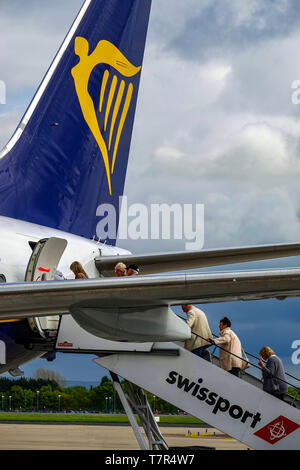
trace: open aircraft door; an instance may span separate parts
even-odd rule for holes
[[[25,276],[25,281],[35,281],[37,282],[54,280],[59,263],[67,245],[67,240],[54,237],[42,239],[35,244],[31,245],[33,251],[28,264]],[[42,337],[46,338],[48,337],[55,336],[57,332],[59,321],[59,316],[41,317],[34,317],[29,319],[29,324],[34,331],[39,331]]]

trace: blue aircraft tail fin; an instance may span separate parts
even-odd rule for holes
[[[97,209],[100,204],[113,204],[118,218],[119,198],[123,193],[133,124],[149,17],[151,0],[86,0],[16,131],[0,155],[0,215],[7,216],[55,228],[90,238],[96,234]]]

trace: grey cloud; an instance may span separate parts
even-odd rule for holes
[[[254,48],[241,51],[237,54],[231,56],[230,63],[232,68],[232,72],[228,77],[226,85],[222,93],[219,97],[218,105],[226,111],[232,113],[245,110],[259,114],[263,114],[267,113],[272,114],[299,116],[299,107],[292,103],[292,95],[293,91],[291,87],[294,80],[297,80],[300,75],[299,63],[298,59],[299,53],[299,40],[300,30],[296,29],[290,37],[264,42],[257,51]]]
[[[7,142],[29,104],[38,86],[41,81],[82,4],[83,0],[67,0],[63,2],[59,0],[54,0],[50,3],[45,1],[31,0],[24,2],[17,0],[1,0],[0,5],[0,79],[6,83],[6,106],[0,106],[0,115],[2,124],[0,130],[0,148]]]
[[[11,137],[17,126],[17,125],[21,119],[23,113],[23,109],[17,108],[3,114],[1,114],[1,105],[0,107],[0,150],[3,148],[8,141],[10,137]]]
[[[155,153],[156,157],[155,162],[160,171],[170,175],[186,175],[189,179],[206,178],[219,178],[249,182],[262,183],[265,187],[267,179],[269,186],[279,182],[285,184],[294,182],[298,180],[300,172],[299,147],[299,135],[294,135],[283,128],[284,120],[281,124],[282,128],[272,125],[272,118],[268,117],[264,120],[255,120],[255,116],[246,118],[240,117],[240,129],[234,129],[234,133],[216,147],[212,141],[206,152],[189,153],[180,148],[164,147],[158,148]],[[294,122],[290,119],[289,126]],[[215,135],[219,134],[216,128]]]
[[[248,47],[257,48],[263,40],[285,37],[298,27],[300,22],[300,9],[298,0],[284,0],[280,1],[268,0],[250,0],[246,2],[239,2],[231,0],[215,0],[209,3],[199,14],[192,12],[181,32],[169,44],[169,48],[175,50],[186,58],[195,59],[203,58],[208,59],[212,56],[220,57]]]
[[[18,0],[1,0],[0,5],[0,12],[1,18],[7,18],[10,25],[13,30],[17,31],[17,25],[22,22],[24,26],[40,27],[42,29],[52,29],[53,33],[53,26],[59,28],[65,25],[66,19],[70,18],[69,26],[70,26],[81,6],[84,2],[84,0],[64,0],[63,2],[59,0],[52,0],[51,2],[38,0],[26,0],[26,2]]]
[[[0,5],[0,27],[1,35],[0,58],[0,67],[1,79],[7,81],[8,91],[12,96],[32,90],[36,87],[47,70],[73,21],[83,0],[67,1],[63,2],[55,0],[50,3],[33,0],[22,2],[16,0],[4,1]]]

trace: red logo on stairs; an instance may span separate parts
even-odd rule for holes
[[[280,440],[284,438],[300,427],[300,425],[296,423],[281,415],[265,426],[253,434],[263,439],[271,444],[276,444]]]

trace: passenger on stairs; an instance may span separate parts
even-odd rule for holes
[[[117,277],[122,277],[127,275],[126,266],[124,263],[120,262],[118,263],[117,263],[114,269]]]
[[[74,261],[70,266],[70,268],[73,272],[75,275],[75,279],[87,279],[88,277],[82,265],[78,261]]]
[[[186,323],[191,327],[192,333],[191,338],[185,341],[185,349],[190,350],[193,354],[197,355],[202,358],[211,362],[211,355],[207,349],[212,345],[204,339],[212,335],[211,332],[206,315],[203,311],[192,305],[182,305],[182,309],[187,315]]]
[[[66,279],[62,272],[58,270],[57,269],[55,275],[54,280],[66,280]]]
[[[263,390],[276,397],[283,400],[288,392],[288,386],[286,382],[286,378],[284,369],[283,364],[281,360],[269,346],[265,346],[258,352],[262,359],[258,363],[262,369],[263,381]],[[263,362],[265,359],[266,363]]]
[[[134,264],[130,264],[126,269],[127,272],[127,276],[138,275],[139,273],[139,269],[138,265]]]
[[[240,377],[240,372],[243,367],[242,354],[242,350],[241,343],[238,337],[231,329],[231,322],[226,316],[220,320],[219,326],[220,330],[220,337],[213,340],[210,336],[208,339],[211,343],[222,346],[219,353],[220,363],[221,368],[238,377]]]

